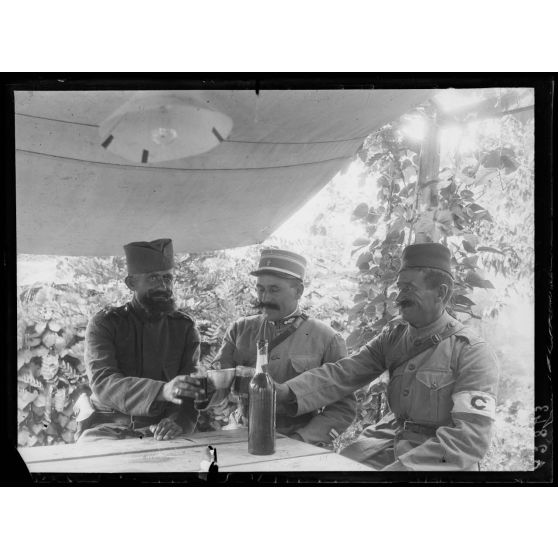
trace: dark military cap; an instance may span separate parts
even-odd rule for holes
[[[129,275],[158,271],[162,271],[174,268],[173,247],[171,239],[158,239],[149,242],[145,241],[133,242],[124,246],[128,271]]]
[[[447,273],[453,278],[451,267],[451,254],[448,248],[439,243],[422,243],[407,246],[403,251],[400,272],[406,269],[427,267],[441,270]]]
[[[295,278],[303,281],[306,268],[306,259],[302,256],[290,251],[273,249],[264,249],[261,253],[258,269],[250,273],[256,276],[267,274],[276,275],[285,278]]]

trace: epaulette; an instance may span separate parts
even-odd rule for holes
[[[187,313],[182,309],[177,309],[170,313],[169,316],[175,318],[182,319],[186,319],[194,323],[194,319]]]
[[[107,305],[102,308],[98,313],[100,315],[105,316],[116,315],[120,315],[125,307],[126,306],[113,306]]]
[[[465,327],[459,331],[455,335],[456,337],[460,337],[466,340],[470,346],[485,342],[485,341],[470,328],[469,327]]]
[[[107,318],[108,319],[116,319],[124,317],[129,311],[128,305],[126,304],[122,306],[112,306],[108,305],[102,308],[95,316],[103,319]]]

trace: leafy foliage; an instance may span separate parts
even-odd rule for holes
[[[354,189],[337,187],[334,180],[312,202],[316,213],[305,234],[293,240],[270,238],[267,246],[295,250],[309,256],[308,284],[304,298],[304,309],[313,316],[324,321],[345,335],[350,351],[356,351],[384,327],[397,321],[393,287],[403,248],[417,237],[444,242],[451,249],[457,282],[450,309],[474,326],[483,323],[495,324],[487,332],[504,328],[495,326],[512,295],[531,296],[534,257],[533,236],[533,137],[532,120],[507,116],[479,124],[471,133],[473,148],[441,152],[441,173],[432,181],[419,185],[420,147],[401,132],[400,123],[392,123],[367,139],[354,166],[365,169]],[[18,296],[18,417],[20,445],[72,443],[76,427],[72,407],[79,394],[88,388],[83,359],[85,325],[90,317],[105,305],[121,305],[131,297],[122,280],[126,274],[124,258],[60,258],[57,263],[69,280],[20,286]],[[202,337],[202,363],[208,365],[214,359],[227,327],[238,317],[255,313],[250,273],[259,255],[260,245],[241,249],[183,256],[177,262],[175,292],[179,306],[186,309],[196,321]],[[518,337],[513,341],[505,336],[493,340],[505,372],[497,404],[497,435],[482,468],[489,470],[518,470],[532,467],[532,418],[527,395],[532,394],[532,385],[525,385],[519,372],[509,375],[517,358]],[[357,419],[333,444],[338,450],[386,413],[385,376],[358,391]],[[201,417],[202,429],[226,428],[235,405],[233,401]],[[469,124],[469,115],[463,112],[457,123],[465,129]]]

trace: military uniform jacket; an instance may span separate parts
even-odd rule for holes
[[[91,402],[98,411],[115,411],[129,415],[154,417],[154,421],[164,417],[174,418],[182,427],[191,431],[197,419],[197,413],[193,406],[193,400],[186,398],[181,406],[155,400],[164,384],[178,375],[193,373],[199,358],[200,338],[192,319],[184,312],[177,310],[157,320],[150,320],[135,299],[122,307],[110,307],[99,312],[90,321],[86,330],[85,359],[92,393]]]
[[[395,433],[394,448],[395,458],[407,468],[413,470],[465,470],[475,468],[488,449],[495,415],[495,402],[498,379],[498,365],[494,355],[486,343],[471,332],[467,327],[409,360],[393,370],[388,384],[388,401],[400,427]],[[289,387],[296,397],[299,413],[306,413],[357,389],[375,379],[413,346],[419,345],[432,335],[462,326],[445,312],[438,320],[426,327],[417,329],[405,324],[382,333],[365,345],[355,356],[322,366],[288,382]],[[431,428],[436,435],[412,432],[402,429],[405,420]]]
[[[347,355],[346,345],[342,337],[327,325],[315,319],[306,318],[295,331],[268,354],[268,372],[275,382],[282,383],[322,364],[339,360]],[[308,443],[321,444],[331,443],[332,439],[345,430],[355,418],[356,402],[352,394],[344,393],[322,409],[320,405],[296,417],[277,415],[277,428],[280,433],[290,435],[296,432]],[[222,368],[240,365],[255,367],[257,352],[256,343],[265,318],[259,314],[238,320],[226,332],[224,342],[216,359],[219,360]],[[265,324],[273,330],[273,324],[269,322]],[[275,332],[271,331],[272,338]]]

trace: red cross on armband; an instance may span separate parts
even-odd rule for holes
[[[474,391],[464,391],[456,393],[452,396],[454,404],[452,411],[452,413],[471,413],[486,416],[493,419],[495,418],[496,402],[494,396],[486,392]]]

